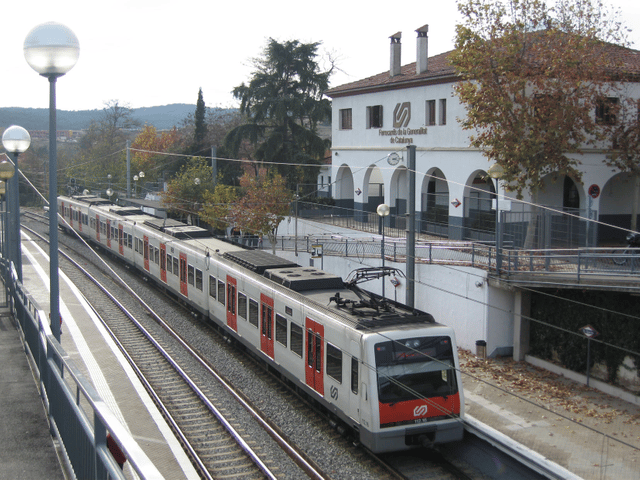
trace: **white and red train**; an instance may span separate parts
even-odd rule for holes
[[[253,250],[215,238],[202,228],[151,216],[134,207],[122,207],[97,197],[78,196],[58,198],[59,213],[70,228],[132,265],[189,304],[281,374],[356,432],[361,443],[374,452],[394,451],[460,440],[463,435],[463,395],[454,333],[451,328],[435,322],[432,316],[365,292],[351,282],[346,283],[339,277],[311,267],[303,267],[262,250]]]

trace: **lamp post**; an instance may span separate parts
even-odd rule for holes
[[[14,165],[14,173],[11,177],[8,183],[8,209],[10,214],[7,243],[8,245],[8,256],[10,260],[14,262],[18,278],[22,282],[21,242],[20,231],[19,188],[18,156],[29,148],[31,141],[29,133],[22,127],[14,125],[6,129],[2,137],[2,142],[4,147],[7,151]]]
[[[134,175],[133,177],[134,183],[134,198],[137,198],[137,183],[139,178],[138,175]]]
[[[12,164],[6,160],[3,160],[0,164],[0,180],[1,180],[6,193],[6,185],[9,179],[14,176],[15,170]],[[8,208],[6,194],[5,196],[5,205],[3,223],[3,236],[2,255],[5,260],[8,256],[7,245],[8,235],[7,229],[8,219]]]
[[[499,181],[502,177],[504,173],[503,167],[499,163],[495,163],[488,169],[487,173],[491,178],[496,180],[496,185],[495,189],[496,193],[496,221],[495,225],[496,247],[496,270],[499,274],[501,270],[502,256],[502,242],[501,225],[499,205]]]
[[[138,176],[141,182],[142,182],[142,180],[145,176],[145,175],[144,171],[140,171],[138,174]],[[141,186],[141,193],[143,189],[142,183]]]
[[[6,183],[4,180],[0,180],[0,207],[2,207],[0,213],[0,223],[1,227],[0,236],[0,250],[3,260],[7,257],[5,251],[6,239],[5,235],[6,233],[6,220],[5,216],[6,210],[5,206],[6,194]]]
[[[384,223],[385,217],[389,215],[390,211],[390,207],[386,204],[381,204],[377,207],[376,211],[380,218],[382,235],[381,250],[382,267],[384,271],[385,263],[385,242]],[[382,297],[385,297],[385,284],[384,273],[383,271],[382,280]]]
[[[50,88],[49,117],[49,207],[50,211],[49,224],[50,250],[50,310],[52,331],[55,338],[60,341],[60,325],[58,267],[58,230],[57,185],[56,104],[55,85],[58,78],[64,75],[75,66],[79,56],[79,43],[75,34],[67,27],[54,21],[35,26],[26,36],[23,49],[26,61],[35,71],[49,80]]]

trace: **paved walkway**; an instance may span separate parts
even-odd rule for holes
[[[0,466],[0,479],[15,480],[29,480],[36,479],[61,480],[65,478],[62,471],[50,433],[45,411],[18,332],[13,317],[7,308],[0,308],[0,383]]]
[[[510,358],[482,359],[467,351],[461,351],[461,357],[467,414],[570,472],[578,478],[591,479],[640,479],[640,399],[634,404],[523,362],[515,362]]]

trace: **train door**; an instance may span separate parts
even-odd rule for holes
[[[360,351],[359,344],[352,340],[350,343],[349,353],[350,367],[349,384],[350,388],[349,395],[349,416],[358,422],[360,420],[359,409],[360,399],[359,395],[360,361],[361,356]]]
[[[149,237],[145,235],[143,237],[143,251],[144,265],[144,269],[149,272]]]
[[[82,228],[83,222],[82,223],[83,217],[82,209],[81,211],[79,208],[78,213],[78,229],[81,233],[82,232]]]
[[[227,325],[233,330],[237,332],[237,280],[231,276],[227,275]]]
[[[107,220],[106,223],[106,227],[107,243],[107,247],[110,248],[111,248],[111,220]]]
[[[274,359],[274,311],[274,299],[261,294],[261,327],[260,331],[261,335],[261,351],[271,358]]]
[[[180,288],[180,292],[186,297],[188,297],[187,276],[187,257],[185,253],[179,253],[179,266]]]
[[[324,395],[323,382],[323,348],[324,326],[306,317],[306,354],[307,358],[306,365],[306,384],[312,388],[321,395]]]
[[[160,243],[160,272],[161,280],[165,283],[167,282],[166,261],[166,246],[164,243]]]
[[[99,215],[96,215],[96,239],[99,243],[100,241],[100,219]]]
[[[119,223],[118,228],[118,233],[119,253],[124,256],[124,244],[123,225]]]

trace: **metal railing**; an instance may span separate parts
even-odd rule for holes
[[[497,273],[499,268],[500,275],[510,277],[525,274],[563,274],[574,278],[578,281],[584,275],[596,275],[612,277],[640,277],[640,249],[585,248],[579,249],[522,250],[502,249],[499,253],[492,243],[431,241],[429,242],[416,242],[415,258],[417,263],[459,265],[485,269]],[[338,235],[330,236],[309,236],[297,239],[297,250],[312,253],[313,245],[321,245],[323,255],[364,258],[380,258],[382,250],[382,239],[373,237],[363,239],[342,237]],[[384,248],[386,260],[396,262],[405,262],[407,253],[405,239],[386,238]],[[279,236],[277,242],[277,250],[295,250],[296,238],[291,236]]]
[[[124,452],[130,465],[142,479],[160,479],[164,478],[125,427],[112,412],[90,383],[81,373],[52,334],[46,313],[40,308],[17,278],[14,268],[9,269],[5,260],[0,258],[0,267],[11,305],[12,311],[19,325],[27,354],[31,356],[36,367],[40,393],[48,415],[52,435],[58,438],[68,462],[77,478],[110,479],[122,479],[126,478],[106,446],[107,431],[113,436]]]

